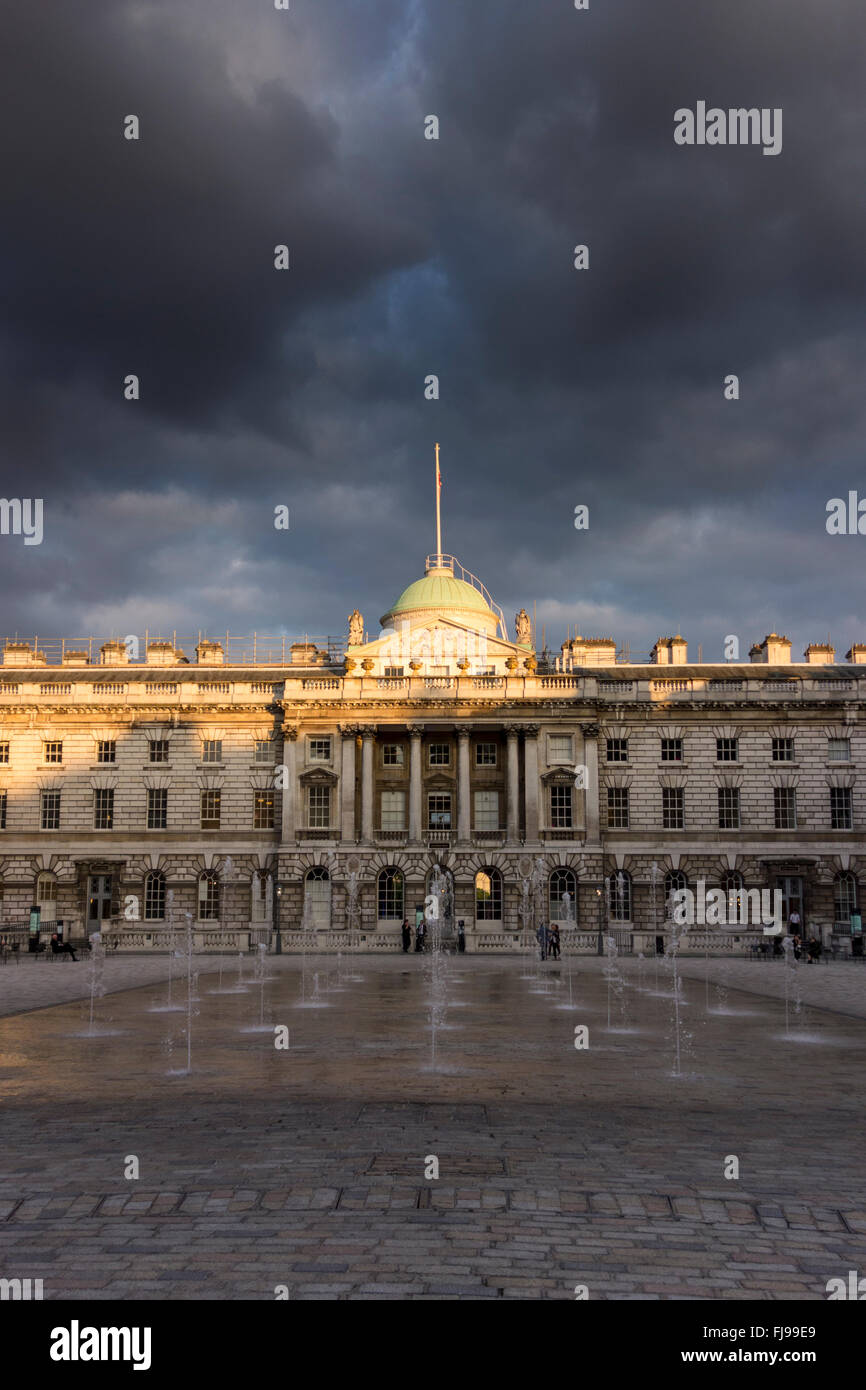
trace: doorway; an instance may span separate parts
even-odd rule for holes
[[[111,914],[112,892],[112,874],[98,874],[89,876],[88,887],[88,908],[87,917],[88,925],[97,931],[102,922],[110,918]]]
[[[792,913],[797,912],[800,918],[800,926],[798,934],[803,935],[805,927],[803,907],[803,878],[798,876],[779,876],[776,880],[776,889],[782,893],[782,920],[786,928]]]

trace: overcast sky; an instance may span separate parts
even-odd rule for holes
[[[2,361],[3,496],[44,498],[44,543],[0,535],[5,634],[58,636],[237,632],[343,634],[357,604],[370,630],[434,549],[433,442],[441,442],[444,547],[483,579],[508,616],[534,601],[552,647],[573,627],[644,650],[678,628],[707,659],[721,658],[724,635],[738,634],[743,650],[774,628],[802,646],[831,634],[838,656],[866,635],[862,598],[866,536],[828,536],[826,501],[866,487],[866,95],[866,9],[860,0],[599,0],[582,13],[565,0],[297,0],[283,13],[267,0],[0,0]],[[783,109],[783,152],[770,158],[757,147],[684,147],[674,144],[674,110],[697,104]],[[126,374],[141,376],[141,400],[123,400]],[[726,374],[740,375],[740,401],[723,399]],[[590,246],[590,270],[572,268],[576,243]],[[276,244],[290,246],[291,269],[274,270]],[[574,507],[590,506],[590,530],[574,530]],[[427,374],[440,376],[440,401],[424,400]],[[122,138],[127,114],[140,117],[140,140]],[[276,505],[290,507],[290,531],[274,530]],[[439,141],[423,138],[428,114],[439,116]]]

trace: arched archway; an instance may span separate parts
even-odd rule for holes
[[[569,869],[560,867],[553,870],[549,880],[549,920],[565,926],[574,925],[577,919],[577,882],[575,873]]]
[[[404,875],[398,867],[389,865],[380,870],[377,879],[377,915],[379,920],[397,920],[402,921],[405,914],[404,899]]]
[[[40,920],[42,925],[47,926],[56,922],[57,916],[57,882],[56,875],[52,872],[43,872],[38,875],[36,883],[35,898],[36,905],[40,908]]]
[[[163,920],[165,916],[166,888],[165,874],[159,870],[153,870],[146,875],[144,882],[144,920]]]
[[[475,878],[475,913],[476,921],[501,922],[503,897],[502,886],[502,875],[497,868],[484,868],[477,872]]]
[[[304,882],[304,902],[302,924],[306,929],[318,931],[330,929],[331,923],[331,880],[327,869],[320,865],[308,870]]]

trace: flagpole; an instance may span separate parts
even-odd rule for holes
[[[436,513],[437,567],[441,565],[442,546],[441,539],[441,516],[440,503],[441,481],[439,466],[439,444],[435,443],[435,479]]]

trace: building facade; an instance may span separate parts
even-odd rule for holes
[[[634,949],[655,950],[671,889],[703,882],[735,894],[758,887],[782,891],[784,920],[796,909],[806,930],[849,944],[865,868],[864,709],[866,646],[851,646],[842,665],[830,646],[814,645],[795,663],[788,640],[773,633],[752,649],[749,662],[691,663],[683,637],[661,638],[646,662],[623,662],[612,639],[571,638],[554,661],[536,653],[526,612],[518,613],[514,639],[487,591],[451,557],[435,554],[369,637],[358,611],[350,616],[348,641],[249,645],[199,639],[193,661],[174,642],[112,642],[69,650],[7,641],[0,676],[0,877],[3,930],[21,928],[37,903],[44,933],[60,919],[68,936],[108,930],[126,947],[165,949],[173,931],[191,922],[199,945],[236,946],[265,939],[283,949],[397,949],[401,922],[424,906],[437,864],[450,887],[449,927],[462,918],[469,951],[519,949],[542,920],[558,920],[571,947],[593,951],[600,930]],[[688,938],[697,950],[728,951],[761,934],[696,927]]]

